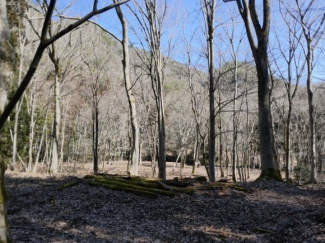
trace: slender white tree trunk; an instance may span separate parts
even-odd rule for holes
[[[44,121],[44,125],[43,126],[41,138],[39,143],[38,150],[35,160],[35,163],[33,171],[35,174],[37,171],[37,169],[39,161],[40,155],[43,145],[44,135],[46,134],[47,122],[48,114],[48,110],[49,110],[47,106],[46,111],[46,113]]]
[[[237,158],[237,119],[236,108],[237,90],[237,57],[235,53],[234,52],[235,58],[234,62],[235,64],[235,72],[234,79],[235,85],[234,94],[234,98],[233,117],[233,136],[232,155],[232,178],[235,183],[236,181],[236,176]]]
[[[31,117],[30,123],[29,140],[29,149],[28,156],[29,154],[28,160],[28,164],[27,171],[30,172],[32,168],[33,158],[33,151],[34,135],[34,131],[35,123],[34,119],[35,109],[35,91],[33,88],[31,91],[31,96],[30,113],[30,119]]]
[[[316,182],[317,180],[317,171],[315,153],[316,155],[315,124],[314,103],[312,85],[313,54],[311,43],[312,42],[307,39],[307,54],[306,58],[307,64],[307,89],[309,113],[309,128],[310,132],[309,137],[310,135],[309,142],[309,159],[311,166],[310,181],[312,182]]]
[[[120,6],[116,6],[116,10],[119,18],[122,25],[123,31],[123,38],[122,42],[123,48],[123,67],[125,86],[126,91],[129,105],[129,109],[131,120],[132,135],[131,162],[129,167],[128,165],[128,172],[132,175],[138,175],[138,168],[140,156],[140,150],[139,142],[140,138],[139,133],[139,128],[137,119],[136,104],[135,96],[134,96],[130,79],[130,66],[128,42],[128,24],[121,10]],[[117,3],[117,0],[114,0],[114,3]]]
[[[61,116],[60,105],[60,85],[59,78],[57,73],[56,71],[55,78],[54,101],[55,102],[54,109],[54,119],[53,123],[52,144],[52,159],[51,163],[50,172],[54,173],[58,173],[59,156],[58,152],[59,148],[58,143],[59,145],[59,133]]]
[[[61,128],[61,138],[60,155],[59,163],[60,167],[60,171],[62,172],[63,165],[64,153],[65,134],[66,126],[66,122],[68,114],[67,115],[68,111],[69,103],[70,99],[69,98],[65,105],[64,112],[63,122]]]

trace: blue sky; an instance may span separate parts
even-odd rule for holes
[[[204,53],[204,47],[206,43],[206,38],[204,35],[204,23],[202,11],[200,11],[200,0],[167,0],[168,6],[172,6],[170,9],[171,17],[168,24],[165,27],[165,34],[162,41],[163,49],[166,51],[169,39],[171,35],[176,43],[171,57],[178,61],[184,61],[184,38],[190,38],[195,30],[195,35],[193,39],[193,59],[201,58]],[[226,31],[230,31],[234,27],[229,23],[232,16],[234,19],[235,27],[235,36],[234,45],[238,46],[238,40],[245,34],[243,30],[244,26],[238,12],[236,2],[231,2],[225,3],[220,0],[217,2],[216,17],[216,23],[219,27],[216,30],[216,35],[215,39],[216,47],[216,63],[233,60],[231,59],[229,45],[227,39]],[[115,10],[111,10],[93,19],[104,27],[104,28],[113,33],[117,36],[121,38],[121,27],[116,15]],[[93,0],[75,0],[74,4],[65,14],[70,16],[79,17],[92,10]],[[244,36],[239,52],[239,60],[244,61],[251,61],[252,59],[246,36]],[[277,25],[281,27],[281,20],[278,8],[277,1],[272,1],[272,26]],[[126,6],[121,6],[128,20],[130,26],[137,28],[137,24],[131,16],[131,14]],[[315,82],[323,77],[320,70],[323,70],[323,65],[315,68]],[[140,46],[138,38],[130,30],[130,41],[135,46]],[[273,31],[271,31],[270,40],[270,46],[275,49],[277,44],[275,40]],[[113,3],[109,0],[99,0],[99,7],[105,5]],[[58,0],[58,7],[62,8],[68,1]],[[261,0],[257,0],[258,11],[262,11]],[[223,60],[218,59],[217,53],[222,53]],[[324,7],[325,3],[319,0],[316,0]],[[204,59],[200,60],[204,63]],[[285,28],[282,33],[285,33]]]

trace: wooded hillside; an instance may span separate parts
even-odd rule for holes
[[[259,179],[273,179],[298,184],[323,182],[325,157],[325,89],[323,65],[324,53],[324,4],[321,0],[301,1],[251,1],[246,0],[226,1],[207,0],[186,2],[161,0],[87,1],[57,1],[1,0],[0,45],[0,170],[1,204],[5,205],[4,172],[8,168],[15,177],[22,173],[55,176],[79,174],[78,168],[89,168],[87,173],[108,175],[111,167],[121,162],[125,167],[118,174],[134,178],[144,169],[143,162],[150,163],[150,177],[164,181],[173,177],[178,162],[181,168],[191,166],[192,177],[197,174],[197,168],[204,168],[204,175],[209,182],[221,181],[239,183],[252,181],[250,173],[258,169]],[[168,162],[174,162],[173,171],[167,170]],[[11,238],[0,234],[0,241]]]

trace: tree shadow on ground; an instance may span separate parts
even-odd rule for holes
[[[301,189],[288,188],[280,190],[280,184],[272,188],[257,190],[252,193],[246,193],[227,188],[220,190],[199,190],[191,196],[181,194],[173,198],[161,196],[157,199],[152,199],[122,192],[108,190],[100,187],[92,187],[85,183],[81,183],[75,186],[62,190],[58,190],[62,185],[74,179],[70,177],[58,178],[23,178],[7,176],[7,188],[9,196],[8,205],[9,222],[15,242],[184,242],[324,242],[325,236],[325,228],[323,224],[317,223],[317,217],[325,212],[325,202],[313,191],[306,192]],[[323,188],[318,189],[323,192]]]

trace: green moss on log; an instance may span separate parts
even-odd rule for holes
[[[112,180],[104,179],[96,179],[96,182],[103,184],[113,185],[115,186],[127,188],[134,189],[140,191],[150,192],[155,193],[161,195],[170,196],[172,197],[176,195],[175,192],[171,191],[167,191],[154,188],[148,188],[140,186],[130,184]]]
[[[158,184],[161,183],[161,180],[152,179],[148,179],[143,177],[125,177],[127,178],[111,176],[93,175],[87,175],[86,174],[85,179],[90,179],[95,180],[98,182],[109,184],[119,185],[120,186],[133,188],[137,189],[153,191],[158,190],[158,194],[160,194],[170,196],[175,196],[175,193],[184,193],[190,195],[194,194],[195,190],[192,188],[181,188],[174,186],[173,185],[171,189],[166,190],[165,188],[161,188],[161,185]],[[166,181],[163,182],[169,186],[174,183],[170,183]],[[186,186],[190,185],[190,183],[186,183],[181,186]]]
[[[260,175],[257,179],[257,181],[263,179],[274,180],[279,181],[283,181],[282,178],[280,170],[276,169],[269,168],[268,170],[264,171],[262,170],[261,174]]]
[[[243,187],[237,185],[233,185],[229,187],[235,190],[240,191],[247,192],[247,189]]]
[[[170,186],[180,187],[184,188],[186,187],[193,186],[193,183],[192,182],[180,181],[170,180],[166,180],[165,183]]]
[[[195,192],[196,191],[192,188],[181,188],[175,187],[172,189],[176,192],[183,193],[190,195],[193,195]]]
[[[81,180],[75,180],[77,181],[73,181],[65,184],[60,187],[59,189],[62,189],[60,190],[75,186],[76,185],[77,185],[83,181]]]
[[[156,199],[159,195],[156,193],[151,192],[147,191],[132,189],[134,188],[123,187],[115,185],[111,185],[98,182],[94,181],[90,181],[87,183],[93,186],[101,186],[107,189],[115,190],[120,191],[122,191],[135,194],[141,196],[145,196]]]

